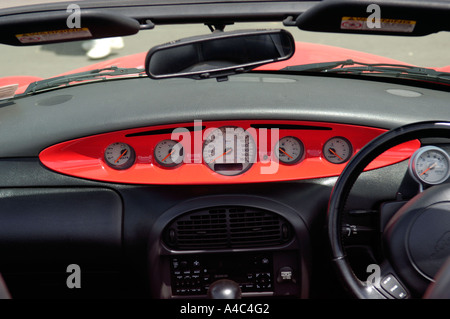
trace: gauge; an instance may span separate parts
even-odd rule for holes
[[[184,157],[182,145],[178,142],[173,140],[163,140],[156,145],[154,152],[155,159],[157,163],[165,167],[173,167],[181,163]]]
[[[334,164],[340,164],[345,162],[349,160],[352,155],[353,151],[352,145],[346,138],[342,137],[333,137],[327,141],[324,145],[323,150],[323,154],[326,159],[330,162]]]
[[[243,128],[231,126],[225,126],[214,130],[209,134],[204,143],[203,150],[203,158],[205,163],[214,171],[220,174],[230,176],[240,174],[250,168],[256,159],[256,145],[252,136],[246,131]]]
[[[135,160],[135,153],[132,147],[125,143],[117,142],[109,145],[106,149],[104,153],[104,158],[107,164],[111,167],[115,169],[126,169],[130,167],[134,164]]]
[[[411,156],[409,163],[409,170],[413,177],[420,183],[432,184],[432,185],[441,183],[447,180],[450,174],[450,157],[445,151],[440,148],[433,146],[427,146],[419,149]]]
[[[302,142],[297,138],[292,136],[288,136],[280,139],[276,145],[274,150],[275,154],[279,161],[285,164],[294,164],[300,161],[304,154],[304,147]]]

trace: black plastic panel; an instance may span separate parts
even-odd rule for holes
[[[25,267],[30,266],[44,266],[48,270],[54,268],[56,264],[67,265],[72,263],[79,264],[111,264],[119,257],[122,235],[122,203],[120,197],[113,191],[105,189],[89,188],[78,189],[74,188],[37,188],[13,189],[0,189],[0,265],[2,272],[10,266],[26,261]]]

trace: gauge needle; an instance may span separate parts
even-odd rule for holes
[[[175,150],[173,150],[169,153],[167,153],[169,154],[165,156],[162,160],[163,163],[168,157],[172,155]]]
[[[116,164],[128,151],[129,150],[124,150],[121,154],[115,161]]]
[[[224,156],[232,151],[232,148],[229,149],[225,152],[214,159],[209,163],[212,163],[216,161],[216,160]]]
[[[341,160],[343,160],[333,149],[329,148],[328,151],[339,158]]]
[[[287,153],[281,148],[279,148],[279,152],[280,151],[286,155],[290,158],[292,159],[294,158]]]
[[[424,171],[420,174],[421,176],[425,174],[425,173],[434,168],[437,164],[436,162],[431,165]]]

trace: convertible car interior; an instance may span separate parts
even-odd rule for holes
[[[0,296],[15,299],[93,298],[200,299],[393,299],[450,298],[450,200],[450,65],[415,65],[390,56],[315,44],[299,39],[296,32],[345,36],[356,42],[366,38],[410,40],[432,37],[449,52],[450,8],[449,1],[242,1],[146,0],[112,1],[89,0],[83,1],[30,1],[27,5],[0,8],[0,46],[24,51],[103,38],[145,35],[139,42],[140,53],[72,66],[68,58],[65,70],[45,79],[31,68],[0,78],[0,269]],[[187,25],[202,31],[193,36],[164,37],[164,27]],[[28,51],[28,62],[51,69],[53,64]],[[368,18],[377,7],[382,15]],[[150,38],[162,31],[154,46]],[[425,54],[435,47],[420,47]],[[258,23],[261,27],[247,27],[246,23]],[[69,21],[82,23],[70,28]]]

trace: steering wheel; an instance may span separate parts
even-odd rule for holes
[[[450,184],[446,183],[428,188],[411,199],[396,212],[387,224],[383,234],[383,242],[385,253],[382,261],[378,263],[379,275],[379,281],[373,280],[362,281],[354,273],[343,245],[342,230],[342,218],[344,214],[344,207],[353,185],[366,166],[385,151],[399,144],[416,139],[429,138],[450,138],[450,122],[419,122],[413,124],[409,124],[389,131],[377,137],[359,151],[346,166],[334,186],[329,203],[327,222],[329,239],[331,246],[332,259],[345,286],[356,298],[364,299],[387,298],[421,298],[433,281],[435,276],[450,254]]]

